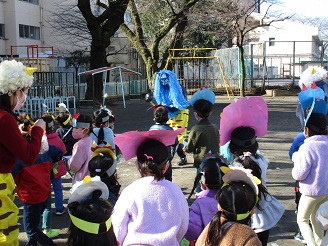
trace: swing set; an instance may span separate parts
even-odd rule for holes
[[[165,69],[171,68],[175,73],[180,83],[190,91],[195,91],[204,86],[210,86],[214,91],[224,87],[228,96],[230,101],[230,96],[234,97],[234,94],[230,84],[229,79],[226,75],[225,70],[224,64],[221,62],[221,58],[217,55],[215,48],[186,48],[182,49],[169,49],[169,56],[166,64]]]

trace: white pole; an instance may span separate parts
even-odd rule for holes
[[[122,96],[124,107],[125,108],[126,108],[125,99],[124,93],[124,89],[122,77],[122,71],[120,66],[119,68],[120,75],[120,79],[122,90]]]

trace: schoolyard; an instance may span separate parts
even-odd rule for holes
[[[288,152],[293,139],[300,132],[300,124],[298,119],[295,115],[295,111],[297,103],[297,96],[279,96],[277,97],[264,97],[267,103],[269,110],[269,117],[268,132],[266,136],[258,139],[260,149],[264,154],[264,156],[271,162],[267,171],[267,187],[269,192],[273,195],[285,206],[286,210],[282,218],[277,225],[270,232],[269,245],[275,246],[278,245],[303,245],[292,238],[297,230],[294,197],[294,181],[291,175],[293,164],[289,159]],[[142,100],[137,99],[126,102],[126,108],[124,108],[122,102],[117,102],[107,106],[112,109],[116,119],[114,131],[116,135],[127,131],[136,130],[142,131],[147,130],[153,123],[153,112],[150,105]],[[187,155],[188,165],[182,166],[177,165],[178,159],[176,156],[173,161],[173,182],[180,186],[187,198],[190,193],[195,175],[195,169],[192,165],[192,154]],[[121,190],[139,177],[139,175],[134,165],[135,157],[127,162],[123,160],[118,164],[118,169],[119,181],[122,186]],[[60,234],[53,241],[59,245],[64,245],[67,238],[67,232],[70,221],[69,217],[67,213],[61,216],[57,216],[53,215],[53,229],[60,230]],[[226,96],[218,96],[210,120],[219,126],[220,114],[223,108],[231,102]],[[20,209],[20,232],[19,239],[20,245],[25,245],[27,238],[22,225],[22,204],[17,198],[16,201]],[[64,198],[66,205],[70,194],[71,182],[70,176],[67,175],[62,178],[64,189]],[[197,123],[193,115],[191,107],[188,130]],[[84,109],[80,112],[86,114],[91,114],[92,110],[88,109]],[[191,204],[194,200],[194,195],[188,202]]]

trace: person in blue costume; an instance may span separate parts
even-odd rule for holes
[[[183,165],[187,164],[186,155],[183,150],[186,138],[189,116],[189,111],[187,108],[189,105],[186,88],[181,84],[179,82],[176,76],[172,71],[168,70],[161,70],[157,73],[154,84],[153,98],[150,94],[146,95],[146,101],[150,102],[152,106],[159,105],[165,106],[168,110],[168,115],[169,119],[167,123],[174,129],[180,128],[184,127],[185,129],[182,133],[178,135],[178,146],[176,152],[180,158],[178,165],[182,166]]]

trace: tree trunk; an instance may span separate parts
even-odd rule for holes
[[[243,97],[245,96],[245,80],[246,82],[245,75],[245,66],[244,55],[244,51],[243,46],[239,46],[240,61],[238,62],[240,62],[241,74],[241,79],[240,92],[240,96]]]
[[[101,99],[103,95],[103,86],[102,73],[101,73],[94,75],[94,78],[88,78],[87,83],[87,89],[85,97],[88,100],[95,100],[99,102],[97,103],[101,103]],[[95,69],[103,67],[107,66],[106,65],[106,47],[102,44],[94,45],[96,44],[91,44],[90,61],[90,69]]]
[[[159,70],[157,66],[152,60],[153,59],[148,59],[146,64],[146,70],[148,83],[149,89],[153,90],[155,78],[156,78],[156,72]]]

